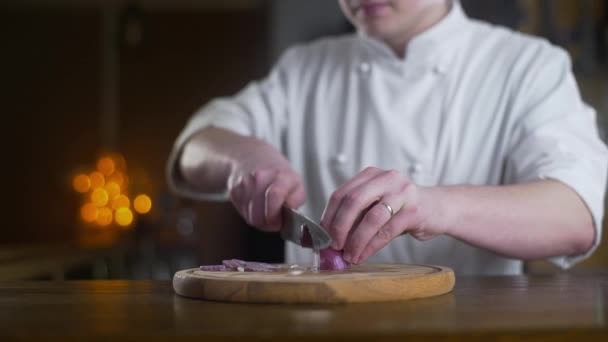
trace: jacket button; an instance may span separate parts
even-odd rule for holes
[[[422,172],[423,168],[422,164],[420,163],[413,163],[409,168],[409,172],[412,174],[416,174]]]
[[[345,164],[347,161],[347,157],[344,153],[340,153],[334,157],[333,160],[336,164]]]
[[[359,66],[359,71],[366,74],[367,73],[371,70],[371,66],[370,63],[366,62],[361,62]]]

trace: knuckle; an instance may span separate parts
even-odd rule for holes
[[[400,178],[401,176],[400,172],[394,169],[390,169],[390,170],[385,171],[385,175],[386,175],[391,178]]]
[[[380,169],[374,166],[367,166],[363,171],[363,172],[368,173],[374,173],[379,171]]]
[[[377,232],[377,238],[384,242],[389,241],[392,237],[392,227],[388,226],[385,226]]]
[[[407,180],[406,180],[400,184],[399,188],[399,192],[404,192],[409,188],[410,184],[411,183]]]
[[[343,196],[342,192],[339,190],[337,190],[331,194],[330,197],[330,202],[339,202],[342,200]]]
[[[362,200],[360,195],[357,193],[350,193],[343,197],[343,201],[345,206],[348,208],[353,208],[357,207],[361,204]]]

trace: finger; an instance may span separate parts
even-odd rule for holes
[[[289,194],[286,200],[286,206],[287,206],[294,209],[298,208],[303,205],[306,199],[306,195],[304,185],[300,178],[297,184],[297,185],[293,191]]]
[[[327,228],[331,226],[337,210],[345,195],[351,192],[355,188],[379,174],[383,170],[373,167],[368,167],[335,190],[330,197],[321,217],[320,225],[327,229]]]
[[[264,228],[268,225],[265,218],[266,198],[266,189],[274,179],[278,171],[270,170],[257,170],[248,176],[251,182],[251,186],[248,190],[250,199],[249,212],[251,224],[258,228]]]
[[[246,191],[246,187],[243,180],[241,180],[231,189],[229,193],[230,199],[233,205],[237,211],[245,220],[245,221],[249,223],[248,212],[248,200]]]
[[[392,195],[394,193],[402,193],[409,183],[394,170],[386,171],[367,182],[354,189],[344,197],[336,213],[333,221],[328,230],[334,241],[333,247],[338,250],[343,249],[345,241],[349,231],[351,230],[358,216],[362,214],[366,208],[376,201],[383,197]]]
[[[293,174],[287,173],[279,173],[272,183],[267,187],[265,195],[265,201],[266,205],[265,210],[265,220],[269,228],[280,228],[282,219],[281,218],[281,208],[289,195],[297,186],[297,180]]]
[[[391,212],[381,203],[386,203],[392,207],[399,205],[397,203],[402,200],[397,196],[393,196],[391,197],[386,197],[371,207],[364,215],[361,221],[353,228],[344,245],[344,258],[348,261],[354,263],[358,260],[360,255],[371,240],[377,233],[391,218]]]
[[[392,240],[405,232],[416,222],[417,208],[415,207],[407,207],[402,209],[393,216],[371,239],[360,255],[355,259],[356,263],[360,263],[366,260],[388,244]]]

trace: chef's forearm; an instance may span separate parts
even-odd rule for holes
[[[257,139],[240,135],[221,128],[208,127],[193,135],[184,146],[179,161],[179,170],[183,180],[198,191],[209,193],[223,192],[226,188],[230,177],[234,170],[236,164],[247,155],[252,153],[266,143]]]
[[[442,230],[453,237],[474,245],[508,257],[528,260],[563,255],[576,255],[584,252],[592,246],[595,234],[592,218],[590,212],[581,199],[572,189],[557,181],[548,180],[524,184],[504,186],[453,186],[428,188],[430,197],[436,199],[439,207],[437,224],[444,225]]]

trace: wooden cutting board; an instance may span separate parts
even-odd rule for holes
[[[453,288],[455,281],[454,273],[450,268],[441,266],[394,264],[366,264],[352,266],[346,271],[335,272],[325,271],[315,273],[311,272],[295,275],[286,271],[276,272],[215,272],[190,269],[177,272],[173,279],[173,287],[176,293],[183,296],[218,301],[259,303],[344,303],[393,301],[434,296],[450,292]]]

